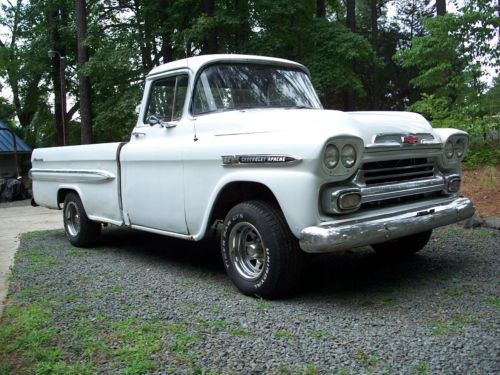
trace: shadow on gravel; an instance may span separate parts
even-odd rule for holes
[[[113,228],[105,229],[98,243],[93,248],[96,250],[112,251],[132,257],[147,257],[154,258],[159,262],[163,262],[189,268],[199,272],[225,273],[224,267],[220,256],[218,243],[211,241],[192,242],[141,231],[119,229]]]
[[[432,249],[425,249],[419,254],[403,259],[390,259],[378,256],[368,247],[363,247],[337,254],[320,255],[313,258],[306,265],[301,282],[296,291],[285,299],[292,300],[297,298],[311,300],[319,298],[352,300],[378,292],[389,293],[405,293],[405,290],[418,289],[424,286],[439,284],[468,268],[474,267],[467,256],[458,254],[452,258],[442,257]],[[218,242],[190,242],[144,232],[111,228],[104,231],[102,238],[94,250],[110,251],[130,257],[143,258],[147,256],[152,263],[164,263],[177,268],[194,278],[202,278],[208,274],[223,276],[225,272],[220,255]],[[212,279],[207,282],[220,282],[220,279]],[[233,293],[238,293],[235,288]]]

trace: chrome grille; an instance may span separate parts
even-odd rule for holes
[[[364,163],[362,167],[363,177],[364,181],[367,186],[371,185],[380,184],[400,182],[432,177],[434,176],[434,163],[431,159],[425,158],[412,158],[410,159],[390,160]]]

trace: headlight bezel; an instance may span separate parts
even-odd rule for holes
[[[460,162],[465,158],[467,151],[469,140],[469,136],[466,134],[451,134],[445,141],[443,145],[443,158],[446,164],[456,164]]]
[[[327,175],[335,179],[342,178],[354,174],[360,164],[364,147],[364,143],[362,139],[357,137],[347,136],[338,136],[330,139],[323,145],[321,156],[321,170]],[[330,146],[335,147],[338,152],[338,161],[333,168],[329,168],[325,162],[326,154]],[[349,166],[348,162],[346,167],[342,161],[342,151],[347,145],[353,148],[355,156],[353,163]]]

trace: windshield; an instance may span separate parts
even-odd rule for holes
[[[255,108],[281,107],[288,108],[322,108],[307,74],[297,69],[258,64],[238,64],[232,63],[212,65],[206,68],[198,78],[194,90],[192,109],[193,115],[211,112]]]

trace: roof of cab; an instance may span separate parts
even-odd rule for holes
[[[289,60],[278,58],[250,55],[228,54],[213,54],[211,55],[201,55],[170,62],[159,66],[152,69],[148,75],[148,77],[157,75],[166,72],[186,68],[196,72],[205,65],[217,62],[243,62],[258,63],[282,65],[301,69],[309,74],[308,68],[298,63]]]

